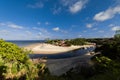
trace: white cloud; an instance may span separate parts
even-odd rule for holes
[[[4,26],[16,29],[23,29],[23,26],[18,25],[11,22],[6,22],[8,23],[0,23],[0,26]]]
[[[58,32],[65,33],[65,34],[69,32],[68,31],[60,29],[59,27],[56,27],[51,30]]]
[[[60,30],[59,27],[56,27],[51,30],[55,31],[59,31]]]
[[[89,0],[61,0],[61,2],[63,6],[63,7],[67,7],[68,10],[72,13],[76,13],[82,10],[85,6],[88,1]]]
[[[93,26],[93,24],[87,24],[86,27],[88,28],[92,28]]]
[[[51,38],[51,36],[52,36],[50,32],[47,31],[47,29],[41,28],[39,27],[25,28],[24,27],[11,22],[6,22],[5,24],[4,22],[4,27],[0,29],[0,38],[2,38],[6,40],[33,40],[40,39]],[[18,30],[21,29],[23,30]],[[2,29],[4,30],[1,30]]]
[[[11,28],[18,29],[23,29],[23,26],[17,25],[13,23],[8,23],[7,26]]]
[[[109,8],[105,11],[100,12],[95,15],[93,19],[97,21],[103,21],[113,18],[116,14],[120,14],[120,6],[115,6],[117,7]]]
[[[75,0],[61,0],[61,2],[63,6],[67,6],[71,5],[74,1]]]
[[[84,0],[80,0],[78,1],[72,5],[70,6],[69,7],[69,11],[72,13],[76,13],[82,10],[84,7],[87,1],[86,0],[82,1]]]
[[[39,37],[41,33],[41,35],[44,34],[44,36],[46,36],[47,37],[51,35],[50,31],[49,33],[47,29],[36,27],[31,28],[36,31],[39,31],[39,35],[37,33],[37,37],[38,35]]]
[[[120,30],[120,26],[115,26],[110,29],[113,31]]]
[[[41,8],[45,5],[41,2],[37,2],[33,4],[29,4],[28,7],[33,8]]]
[[[57,5],[55,5],[53,9],[53,14],[59,14],[61,12],[62,8],[61,7],[57,7]]]

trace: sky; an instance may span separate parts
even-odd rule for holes
[[[0,38],[7,40],[43,40],[48,38],[51,39],[62,39],[81,38],[106,38],[113,37],[115,33],[116,30],[120,29],[120,0],[0,0]]]

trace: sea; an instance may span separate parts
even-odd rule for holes
[[[41,43],[45,42],[45,40],[7,40],[7,42],[10,42],[15,44],[19,46],[20,47],[24,47],[32,44]]]

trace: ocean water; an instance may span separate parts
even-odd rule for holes
[[[45,42],[45,40],[9,40],[6,42],[11,42],[19,46],[20,47],[28,46],[29,45],[39,43]]]

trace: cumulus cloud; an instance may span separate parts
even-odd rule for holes
[[[59,14],[61,12],[62,8],[61,7],[57,7],[57,5],[55,5],[53,9],[53,14]]]
[[[72,13],[76,13],[80,11],[84,8],[84,4],[85,5],[87,1],[86,0],[82,1],[84,0],[80,0],[78,1],[72,5],[70,6],[69,7],[69,11]]]
[[[39,31],[39,33],[44,34],[46,36],[51,35],[51,33],[46,29],[37,27],[33,27],[33,30]]]
[[[0,23],[0,26],[5,26],[10,28],[19,29],[23,29],[23,26],[21,26],[11,22],[6,22],[8,23]]]
[[[59,31],[61,29],[58,27],[56,27],[51,30],[55,31]]]
[[[115,26],[110,29],[113,31],[120,30],[120,26]]]
[[[115,6],[117,7],[109,8],[105,11],[100,12],[95,15],[93,19],[97,21],[103,21],[113,18],[116,14],[120,14],[120,6]]]
[[[45,5],[41,2],[37,2],[33,4],[29,4],[28,7],[33,8],[41,8]]]
[[[92,28],[93,26],[93,24],[86,24],[87,29],[88,28]]]
[[[67,31],[59,28],[59,27],[55,27],[51,30],[58,32],[60,32],[66,34],[69,32]]]
[[[85,6],[85,4],[89,1],[87,0],[61,0],[63,6],[68,8],[68,10],[72,13],[76,13],[82,10]]]
[[[11,28],[18,29],[23,29],[23,26],[17,25],[13,23],[8,23],[7,26]]]
[[[64,6],[68,6],[72,4],[74,1],[75,0],[61,0],[61,4]]]

